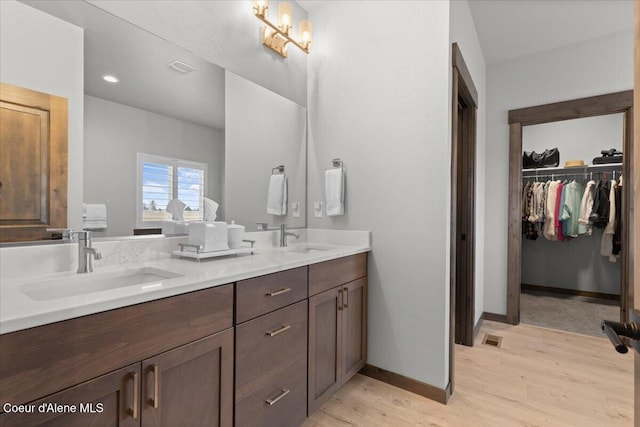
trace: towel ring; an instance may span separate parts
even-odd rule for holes
[[[336,168],[342,168],[343,166],[343,162],[338,158],[333,158],[331,162],[333,167]]]
[[[277,174],[284,174],[285,170],[285,166],[283,165],[279,165],[279,166],[272,168],[272,175]]]

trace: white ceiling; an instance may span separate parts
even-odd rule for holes
[[[26,3],[78,26],[84,28],[85,66],[84,70],[86,94],[160,114],[217,129],[224,129],[224,69],[108,13],[85,2],[26,0]],[[173,60],[179,60],[193,66],[196,70],[188,74],[180,74],[166,67]],[[105,74],[113,74],[121,80],[118,84],[108,84],[101,78]]]
[[[468,0],[487,65],[536,53],[623,31],[631,30],[633,26],[633,0],[608,0],[604,1],[588,0]]]

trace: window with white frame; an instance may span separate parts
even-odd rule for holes
[[[169,201],[176,198],[180,200],[186,205],[184,213],[184,221],[203,220],[203,199],[206,194],[206,184],[207,168],[206,164],[142,153],[138,153],[137,158],[138,183],[137,196],[137,227],[144,227],[160,226],[162,221],[172,219],[171,214],[165,211]]]

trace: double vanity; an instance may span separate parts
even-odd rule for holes
[[[2,280],[0,320],[0,425],[115,425],[128,426],[149,425],[298,426],[366,363],[367,339],[367,253],[370,249],[369,233],[304,230],[303,242],[282,249],[263,232],[255,254],[199,262],[161,255],[166,252],[145,250],[147,259],[137,257],[137,263],[123,262],[114,252],[123,250],[123,243],[104,247],[107,262],[88,274],[63,272],[35,278],[16,277]],[[162,239],[168,248],[176,243],[170,239]]]

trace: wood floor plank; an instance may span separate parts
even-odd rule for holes
[[[625,355],[617,354],[608,340],[525,325],[514,326],[484,320],[475,347],[456,346],[455,391],[448,404],[444,405],[362,375],[357,375],[340,390],[305,422],[304,427],[345,426],[523,426],[603,426],[612,427],[633,425],[633,358],[631,352]],[[503,337],[501,349],[479,343],[486,332]]]

